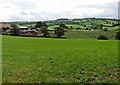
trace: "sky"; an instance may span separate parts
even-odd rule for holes
[[[53,20],[61,18],[71,18],[69,19],[78,18],[90,18],[94,17],[99,18],[118,18],[118,4],[119,0],[0,0],[0,21],[36,21]]]

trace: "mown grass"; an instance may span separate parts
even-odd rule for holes
[[[2,56],[3,62],[3,74],[2,72],[3,79],[3,83],[7,82],[10,83],[60,83],[75,83],[79,82],[90,83],[117,83],[118,78],[118,48],[117,41],[113,40],[95,40],[75,39],[65,39],[35,38],[16,37],[10,36],[3,36],[3,58]]]

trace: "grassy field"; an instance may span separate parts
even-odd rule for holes
[[[106,31],[96,31],[90,30],[92,31],[87,30],[81,31],[82,30],[78,31],[69,31],[65,33],[65,37],[71,39],[97,39],[98,35],[104,35],[108,37],[108,39],[113,40],[115,39],[116,31],[111,31],[113,30],[109,31],[105,32]]]
[[[70,29],[71,25],[73,28],[86,28],[80,25],[71,24],[67,24],[69,25],[65,25],[68,26]]]
[[[117,46],[118,41],[114,40],[95,40],[75,39],[65,39],[37,38],[33,38],[19,37],[7,36],[3,36],[3,58],[2,56],[3,62],[3,75],[2,73],[3,79],[3,83],[7,82],[10,83],[59,83],[57,82],[64,83],[74,83],[78,82],[91,83],[117,83],[118,71],[118,44]]]
[[[50,30],[54,30],[55,27],[59,27],[56,25],[52,26],[49,26],[48,29]]]
[[[73,31],[69,30],[66,32],[65,33],[64,37],[68,39],[98,39],[96,38],[100,35],[103,35],[108,36],[106,37],[110,40],[115,40],[116,32],[115,30],[104,31],[100,30],[71,30]],[[54,31],[51,31],[49,32],[51,37],[55,37]]]

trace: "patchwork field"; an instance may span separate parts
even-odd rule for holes
[[[5,82],[12,83],[59,83],[57,82],[64,83],[75,83],[79,82],[90,83],[117,83],[118,77],[118,41],[114,40],[96,40],[76,39],[67,39],[37,38],[19,37],[11,36],[3,36],[3,54],[2,58],[3,66],[3,75],[2,73],[3,79],[3,83],[7,83]]]

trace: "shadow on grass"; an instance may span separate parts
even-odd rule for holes
[[[45,36],[30,36],[18,35],[3,35],[6,36],[13,36],[22,37],[35,38],[48,38],[61,39],[68,39],[65,37],[60,37],[62,38],[57,37]]]

